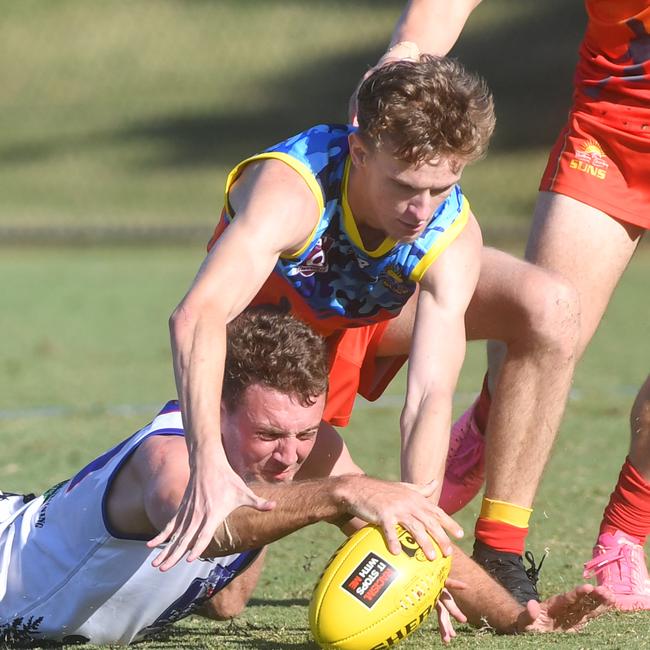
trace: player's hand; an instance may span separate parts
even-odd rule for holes
[[[456,636],[452,621],[452,617],[459,622],[463,623],[467,622],[467,619],[458,606],[449,591],[444,588],[436,605],[436,610],[438,618],[439,633],[442,641],[446,644],[450,642],[452,638]],[[457,581],[448,580],[446,584],[451,587],[456,588],[463,588],[467,586]]]
[[[527,602],[526,609],[520,614],[517,624],[518,632],[577,632],[588,622],[606,612],[614,603],[613,594],[603,586],[596,587],[590,584],[583,584],[565,593],[553,596],[541,602],[531,601]]]
[[[158,535],[146,544],[151,548],[169,541],[168,545],[157,555],[152,564],[163,572],[171,568],[189,551],[188,562],[197,559],[210,543],[216,529],[231,512],[242,505],[264,511],[272,509],[275,504],[254,494],[244,482],[231,468],[224,456],[197,459],[196,464],[191,470],[190,478],[178,511]]]
[[[357,118],[357,97],[358,91],[363,82],[376,70],[387,63],[394,62],[400,60],[410,60],[415,61],[419,59],[420,53],[419,49],[415,43],[408,41],[404,41],[398,43],[390,48],[379,60],[376,65],[369,69],[364,75],[357,85],[348,102],[348,114],[349,124],[358,125]]]
[[[436,541],[445,556],[450,555],[453,547],[445,530],[460,539],[464,534],[462,528],[440,508],[431,502],[429,498],[435,492],[437,481],[432,481],[423,487],[412,484],[383,481],[363,476],[353,476],[349,478],[350,484],[345,496],[350,514],[381,527],[389,550],[396,555],[400,553],[401,549],[396,529],[397,523],[409,531],[428,559],[432,560],[437,556],[429,535]]]

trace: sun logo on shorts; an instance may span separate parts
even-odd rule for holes
[[[609,165],[602,149],[595,140],[590,140],[583,143],[581,149],[576,150],[574,158],[570,163],[569,167],[590,175],[601,180],[605,179]]]

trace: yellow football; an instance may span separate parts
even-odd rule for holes
[[[399,540],[402,548],[398,555],[393,555],[387,548],[381,530],[375,526],[366,526],[347,539],[330,559],[317,583],[310,603],[309,618],[312,633],[317,643],[324,649],[351,650],[376,650],[390,648],[416,630],[432,611],[440,595],[450,570],[451,558],[445,558],[435,543],[437,557],[432,561],[428,560],[409,532],[398,525]]]

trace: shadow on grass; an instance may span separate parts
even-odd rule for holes
[[[324,53],[318,63],[306,65],[282,75],[268,77],[257,90],[264,101],[258,107],[243,103],[237,110],[225,112],[220,107],[209,107],[202,113],[171,112],[163,117],[144,121],[113,131],[92,133],[78,138],[53,138],[3,152],[4,165],[20,164],[76,151],[100,148],[107,144],[138,143],[152,146],[157,153],[151,160],[131,163],[137,168],[227,166],[315,123],[345,121],[348,97],[361,75],[381,54],[389,35],[372,48],[354,52]],[[492,150],[511,151],[549,146],[565,119],[572,91],[571,82],[579,40],[585,24],[584,10],[581,3],[568,3],[564,0],[547,0],[537,4],[535,12],[523,18],[503,18],[494,29],[479,33],[469,32],[451,53],[487,79],[496,99],[498,124]]]
[[[309,600],[305,598],[270,599],[258,598],[251,598],[248,602],[248,606],[274,607],[309,606]]]
[[[550,145],[566,119],[572,92],[572,79],[579,39],[585,20],[581,5],[560,0],[548,0],[539,5],[533,19],[504,21],[495,30],[464,38],[452,54],[485,77],[494,93],[497,107],[498,125],[493,145],[493,150],[514,151]],[[165,152],[159,164],[174,166],[227,165],[316,123],[345,121],[347,101],[360,76],[381,54],[385,43],[378,43],[375,48],[337,55],[323,56],[317,65],[305,66],[285,76],[267,79],[259,95],[273,98],[265,107],[255,110],[245,107],[235,113],[217,114],[211,111],[192,116],[177,114],[153,121],[140,123],[114,136],[128,140],[144,140],[162,144]],[[552,42],[545,36],[553,34]]]
[[[148,650],[163,650],[181,648],[214,647],[215,642],[224,647],[242,647],[261,650],[272,650],[276,649],[293,650],[317,650],[317,644],[310,639],[307,627],[286,625],[279,627],[260,625],[248,622],[239,622],[234,619],[227,623],[218,624],[197,628],[190,628],[179,626],[172,626],[150,641],[138,646],[144,647]]]

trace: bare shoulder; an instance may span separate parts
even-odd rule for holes
[[[178,472],[188,465],[188,456],[187,447],[183,436],[177,435],[152,435],[140,444],[129,461],[133,468],[143,479],[153,475],[158,475],[162,472]]]
[[[188,453],[184,437],[175,435],[155,435],[144,441],[135,452],[131,460],[131,470],[135,480],[142,490],[147,514],[154,526],[162,526],[178,508],[189,479]]]
[[[310,212],[316,217],[318,213],[320,197],[316,195],[306,180],[298,171],[281,160],[275,159],[263,159],[246,166],[239,177],[234,183],[229,193],[230,206],[236,214],[245,210],[249,204],[259,198],[270,199],[281,196],[283,205],[289,206],[293,209],[300,207]]]

